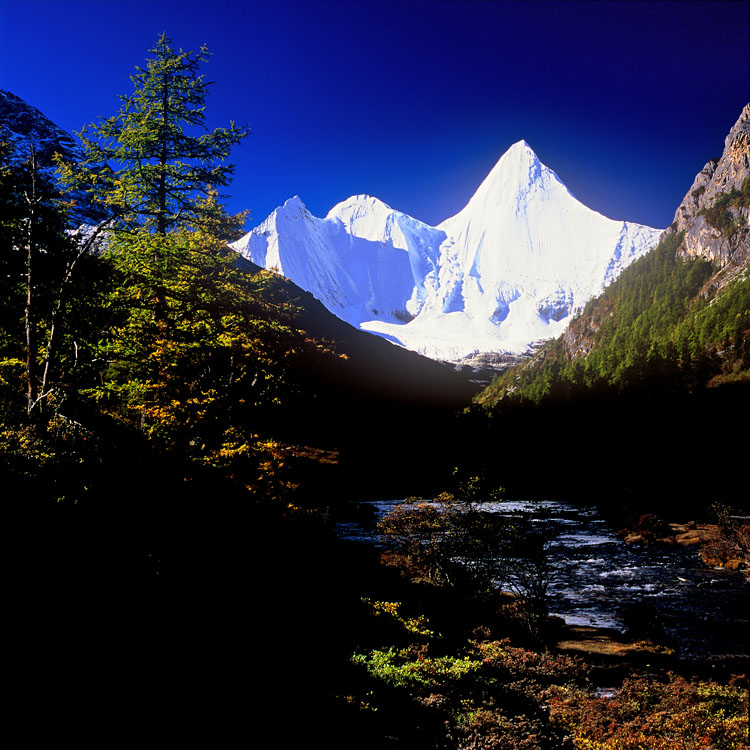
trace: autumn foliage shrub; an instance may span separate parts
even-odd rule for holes
[[[713,509],[717,522],[717,534],[705,544],[701,552],[701,556],[705,562],[711,565],[724,565],[731,569],[744,571],[745,577],[750,576],[750,524],[747,517],[732,515],[734,511],[730,508],[719,504],[714,504]]]
[[[721,685],[712,681],[689,681],[680,676],[670,675],[668,681],[638,678],[626,679],[621,688],[613,697],[595,697],[573,692],[552,701],[552,716],[572,733],[576,750],[748,750],[748,691],[738,684]]]
[[[360,705],[384,718],[397,705],[412,705],[430,729],[415,747],[441,747],[459,750],[748,750],[748,690],[739,677],[725,685],[709,680],[691,680],[670,673],[664,680],[631,676],[611,695],[601,695],[592,689],[584,661],[569,656],[517,647],[508,640],[471,640],[460,650],[450,649],[424,618],[402,618],[397,604],[373,603],[378,617],[395,618],[414,639],[411,645],[400,647],[388,645],[352,656],[353,663],[368,675],[367,692]]]
[[[465,750],[491,749],[496,750],[562,750],[573,747],[567,727],[552,718],[550,711],[553,699],[565,690],[579,690],[586,684],[586,670],[582,662],[574,658],[513,647],[508,640],[496,641],[471,641],[462,652],[457,654],[440,653],[438,643],[422,644],[404,648],[389,647],[354,656],[353,661],[387,689],[407,693],[412,702],[436,716],[434,726],[443,727],[444,734],[433,741]],[[382,692],[382,708],[386,708],[389,692]]]

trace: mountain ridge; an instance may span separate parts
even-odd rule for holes
[[[634,260],[654,245],[660,231],[628,222],[611,220],[581,204],[551,169],[543,165],[526,141],[520,139],[503,154],[462,211],[433,227],[366,195],[352,196],[333,207],[323,220],[313,217],[298,197],[289,200],[233,246],[241,255],[263,267],[276,269],[319,298],[330,311],[356,327],[369,331],[434,359],[458,362],[486,354],[524,354],[537,342],[562,332],[573,314]]]
[[[686,232],[678,252],[683,257],[703,258],[718,265],[717,271],[708,282],[706,290],[719,290],[736,278],[750,263],[750,244],[747,240],[747,232],[750,227],[750,213],[748,206],[750,187],[746,181],[750,175],[750,102],[743,109],[738,119],[725,138],[724,149],[720,158],[709,161],[697,175],[690,189],[676,211],[673,223],[665,233]]]
[[[57,177],[57,166],[54,160],[56,154],[60,154],[71,162],[81,159],[82,153],[74,138],[40,111],[12,92],[0,88],[0,141],[9,145],[11,149],[11,163],[21,164],[29,159],[33,150],[39,170],[53,184],[59,184]],[[90,197],[83,191],[67,191],[72,206],[72,210],[78,223],[97,223],[106,217],[101,209],[93,206]]]

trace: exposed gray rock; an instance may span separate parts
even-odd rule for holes
[[[741,191],[743,184],[750,176],[750,103],[743,108],[739,118],[725,139],[724,150],[720,158],[709,161],[696,177],[691,187],[675,213],[674,222],[665,233],[686,232],[678,253],[686,257],[699,257],[713,262],[717,270],[706,285],[704,293],[713,293],[727,284],[745,270],[750,263],[750,206],[742,204],[742,200],[731,201],[722,209],[727,220],[731,222],[731,231],[722,230],[711,222],[709,215],[719,200],[723,200],[734,191]]]
[[[679,232],[687,228],[688,224],[694,217],[696,213],[706,205],[706,187],[709,184],[719,162],[719,159],[713,159],[706,164],[696,177],[691,187],[675,213],[673,226],[675,231]]]

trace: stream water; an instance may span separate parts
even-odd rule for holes
[[[694,548],[626,545],[600,516],[596,509],[558,502],[531,503],[507,501],[483,505],[486,510],[505,514],[542,512],[552,531],[550,552],[558,573],[549,591],[550,613],[561,617],[569,624],[612,629],[635,637],[646,636],[675,648],[677,658],[703,663],[742,662],[750,650],[750,585],[741,573],[709,569],[702,565]],[[368,522],[339,523],[338,532],[342,537],[376,545],[382,544],[375,527],[376,520],[392,508],[395,502],[372,502],[373,518]]]

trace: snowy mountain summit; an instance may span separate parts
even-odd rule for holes
[[[246,258],[265,268],[273,268],[316,296],[331,312],[356,327],[370,331],[434,359],[457,362],[466,357],[486,353],[525,353],[533,343],[559,335],[575,315],[628,265],[655,245],[661,230],[606,218],[577,201],[553,171],[544,166],[524,140],[508,148],[464,209],[435,228],[393,209],[376,198],[358,194],[335,206],[324,219],[313,217],[297,196],[289,200],[233,246]]]

